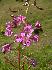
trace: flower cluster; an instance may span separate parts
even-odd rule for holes
[[[36,43],[37,41],[38,43],[39,37],[38,35],[34,35],[33,38],[33,39]]]
[[[18,42],[22,43],[24,47],[25,46],[30,46],[32,41],[35,40],[33,41],[38,42],[39,38],[39,36],[37,35],[32,36],[34,35],[32,34],[34,30],[32,27],[32,25],[28,24],[27,23],[24,27],[22,32],[21,32],[19,36],[17,34],[13,36],[15,36],[15,41]],[[32,37],[32,38],[31,39],[31,37]]]
[[[26,18],[27,17],[23,16],[19,15],[20,16],[11,16],[13,17],[13,21],[12,21],[15,26],[17,26],[21,24]]]
[[[11,25],[12,21],[11,23],[10,21],[6,23],[6,30],[4,34],[4,35],[9,36],[11,36],[13,34]]]
[[[13,19],[12,22],[9,21],[9,22],[6,23],[6,31],[5,31],[5,34],[6,36],[11,36],[14,33],[12,32],[13,26],[12,26],[14,24],[16,26],[20,25],[21,23],[24,23],[23,31],[19,35],[18,34],[15,34],[14,37],[15,37],[15,40],[13,40],[18,43],[18,42],[21,43],[23,46],[30,46],[33,41],[38,42],[39,41],[39,35],[35,33],[34,35],[33,32],[34,32],[34,28],[36,29],[40,29],[41,28],[41,25],[40,22],[38,21],[35,24],[34,28],[32,26],[31,24],[28,23],[24,23],[26,18],[25,16],[21,16],[20,14],[19,16],[13,16],[13,15],[11,15]],[[8,51],[8,48],[10,50],[10,46],[8,46],[8,44],[7,45],[4,45],[4,47],[3,50],[2,50],[3,52],[5,51]],[[3,51],[3,50],[5,50]]]
[[[4,44],[6,45],[2,46],[2,52],[5,53],[10,51],[11,49],[11,45],[9,44]]]
[[[12,29],[14,27],[16,27],[22,23],[26,18],[25,16],[20,16],[22,15],[16,16],[11,15],[12,18],[13,16],[13,19],[10,23],[10,21],[6,23],[6,30],[4,34],[4,35],[9,36],[11,36],[13,34]]]
[[[35,24],[35,26],[37,29],[42,27],[41,26],[41,25],[39,21],[38,20]]]
[[[39,34],[40,31],[43,32],[42,27],[39,21],[38,20],[35,24],[34,33]]]

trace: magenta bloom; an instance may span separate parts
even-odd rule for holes
[[[34,35],[33,38],[34,41],[37,42],[39,41],[39,36],[38,35]]]
[[[25,32],[21,32],[20,36],[24,37],[25,36]]]
[[[24,28],[24,31],[29,31],[32,27],[32,25],[28,25],[30,24],[26,25]]]
[[[32,27],[32,25],[27,24],[24,28],[24,32],[27,33],[32,33],[34,31]]]
[[[26,36],[24,32],[21,32],[21,33],[19,37],[16,33],[15,38],[16,36],[15,41],[17,42],[21,42],[19,43],[23,44],[23,46],[30,46],[31,42],[29,38]]]
[[[9,22],[6,23],[6,30],[9,30],[7,29],[12,30],[11,24],[13,23],[9,21]]]
[[[18,38],[17,37],[16,42],[22,42],[23,39],[22,38]]]
[[[27,18],[24,16],[20,15],[19,17],[18,15],[18,19],[22,22]]]
[[[32,35],[32,33],[28,33],[27,36],[27,38],[30,38]]]
[[[35,24],[36,29],[37,28],[40,28],[41,26],[40,22],[38,20]]]
[[[30,38],[32,35],[31,31],[29,34],[27,31],[27,34],[24,30],[24,32],[21,32],[20,35],[21,36],[24,38],[25,37]]]
[[[13,22],[15,25],[19,25],[27,18],[24,16],[18,15],[20,16],[13,17]]]
[[[19,20],[18,17],[14,17],[13,20],[14,25],[17,26],[21,24],[20,18]]]
[[[4,34],[4,35],[9,36],[10,36],[14,33],[12,31],[8,30],[6,30]]]
[[[11,45],[9,44],[4,44],[6,45],[2,46],[2,52],[5,53],[10,51],[11,49]]]
[[[30,40],[26,40],[26,45],[27,47],[31,45],[31,41]]]
[[[30,29],[30,33],[31,33],[35,30],[33,29],[34,28]]]
[[[33,26],[28,24],[24,27],[24,32],[26,33],[26,37],[29,38],[32,36],[32,32],[35,30],[31,27]]]
[[[6,23],[6,30],[4,34],[4,35],[9,36],[11,36],[13,34],[11,24],[10,20],[9,22]]]
[[[14,40],[17,42],[22,42],[23,40],[23,38],[21,36],[15,35],[16,39]]]
[[[22,42],[23,46],[28,46],[26,47],[30,46],[31,42],[31,40],[29,38],[25,37],[23,37],[23,41]]]
[[[28,40],[22,44],[24,45],[22,46],[27,46],[27,47],[31,45],[31,41],[29,40]]]

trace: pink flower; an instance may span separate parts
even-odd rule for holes
[[[21,23],[20,19],[17,18],[19,17],[15,17],[13,20],[13,23],[16,25],[20,25]]]
[[[32,25],[27,24],[24,28],[24,30],[30,30],[32,27]]]
[[[15,38],[16,36],[15,40],[16,42],[20,42],[25,46],[30,46],[31,42],[29,37],[32,35],[30,33],[28,37],[27,37],[24,32],[21,32],[20,36],[19,37],[16,33]]]
[[[20,36],[16,35],[15,37],[16,37],[15,41],[18,42],[22,42],[23,40],[24,39]]]
[[[28,33],[27,36],[29,38],[33,35],[30,33]]]
[[[6,30],[4,34],[4,35],[9,36],[11,36],[13,34],[11,25],[12,21],[11,23],[10,21],[6,23]]]
[[[2,46],[2,52],[5,53],[10,51],[11,49],[11,45],[9,44],[4,44],[6,45]]]
[[[32,25],[29,25],[29,24],[25,26],[24,29],[25,34],[26,32],[26,37],[30,38],[32,36],[32,32],[35,30],[32,28]]]
[[[13,17],[13,23],[16,25],[20,25],[26,18],[27,17],[23,16],[20,15],[18,16]]]
[[[27,33],[32,33],[34,31],[32,27],[32,25],[29,25],[29,24],[24,27],[24,32]]]
[[[31,45],[31,41],[29,40],[26,41],[26,46],[30,46]]]
[[[20,36],[24,37],[25,35],[25,33],[23,32],[21,32]]]
[[[30,46],[31,42],[31,40],[29,38],[25,37],[24,37],[22,42],[23,46]]]
[[[33,38],[34,41],[37,42],[39,41],[39,36],[38,35],[34,35]]]
[[[9,27],[10,28],[6,27],[7,32],[8,31],[11,31],[11,28]]]
[[[18,17],[18,18],[21,22],[26,19],[26,17],[21,15],[19,16]]]
[[[14,33],[12,31],[8,30],[6,30],[4,34],[4,35],[9,36],[10,36]]]
[[[36,29],[37,28],[40,28],[41,26],[40,22],[38,20],[35,24]]]
[[[31,42],[30,40],[25,41],[27,42],[23,42],[23,46],[28,46],[26,47],[30,46]]]
[[[12,27],[11,28],[12,21],[11,23],[10,21],[6,23],[6,29],[10,29],[11,31]]]
[[[30,29],[30,33],[32,33],[34,30],[35,29]]]
[[[23,39],[22,38],[18,38],[17,37],[16,42],[22,42]]]

